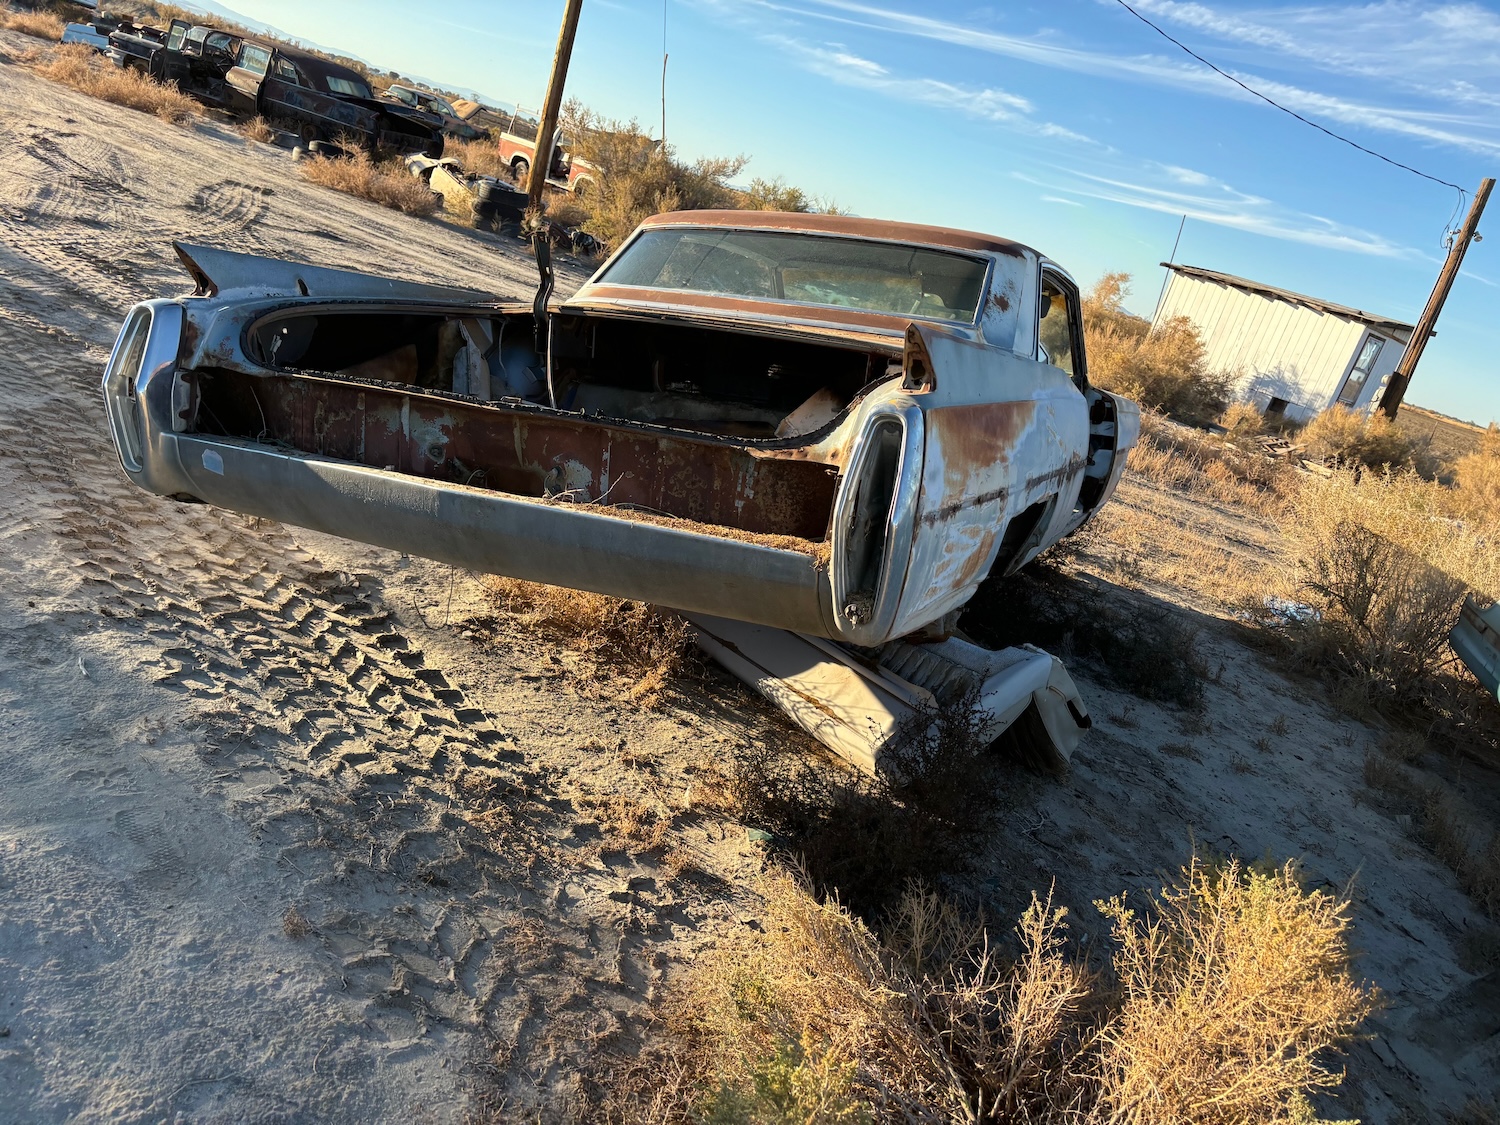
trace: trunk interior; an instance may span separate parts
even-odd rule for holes
[[[520,496],[593,504],[750,533],[820,543],[828,534],[838,466],[809,459],[804,448],[815,435],[831,428],[866,387],[885,378],[894,358],[884,353],[655,321],[554,315],[551,320],[552,377],[534,346],[530,313],[405,308],[350,311],[346,307],[325,311],[304,308],[269,314],[249,326],[247,355],[273,373],[253,375],[213,368],[199,372],[198,430]]]

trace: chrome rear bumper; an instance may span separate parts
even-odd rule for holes
[[[183,307],[169,300],[138,305],[125,324],[105,372],[103,390],[110,427],[125,473],[140,487],[163,496],[202,501],[232,510],[421,556],[480,572],[581,589],[821,636],[839,637],[827,566],[811,554],[673,527],[568,504],[437,481],[236,439],[185,433],[193,386],[175,370],[183,323]]]

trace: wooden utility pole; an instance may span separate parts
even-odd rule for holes
[[[1388,419],[1394,420],[1428,340],[1433,335],[1437,320],[1458,273],[1470,242],[1478,239],[1477,226],[1495,183],[1495,178],[1485,178],[1481,183],[1465,221],[1452,243],[1442,270],[1399,363],[1389,378],[1378,407]]]
[[[528,176],[529,208],[539,207],[552,156],[553,144],[559,116],[570,58],[581,10],[582,0],[566,0],[566,6],[536,139],[536,144]]]

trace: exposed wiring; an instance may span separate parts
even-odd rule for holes
[[[1462,187],[1429,174],[1368,148],[1349,138],[1341,135],[1279,103],[1214,64],[1188,47],[1134,8],[1124,0],[1115,1],[1143,23],[1196,60],[1259,99],[1334,139],[1401,169],[1423,178],[1459,192],[1460,199],[1454,213],[1464,205],[1467,195]]]

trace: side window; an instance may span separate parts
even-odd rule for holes
[[[1040,292],[1038,338],[1039,343],[1038,358],[1059,368],[1071,377],[1077,378],[1078,373],[1076,358],[1078,352],[1077,327],[1080,323],[1078,297],[1075,289],[1053,275],[1044,272]]]
[[[291,85],[301,85],[295,66],[285,58],[278,58],[275,65],[277,77]]]
[[[169,51],[180,51],[188,26],[178,21],[173,21],[166,46]]]
[[[205,42],[205,52],[212,51],[228,54],[233,52],[234,40],[228,33],[216,32],[209,35]]]
[[[242,48],[239,63],[242,68],[257,75],[265,76],[270,60],[270,52],[266,49],[247,44]]]

